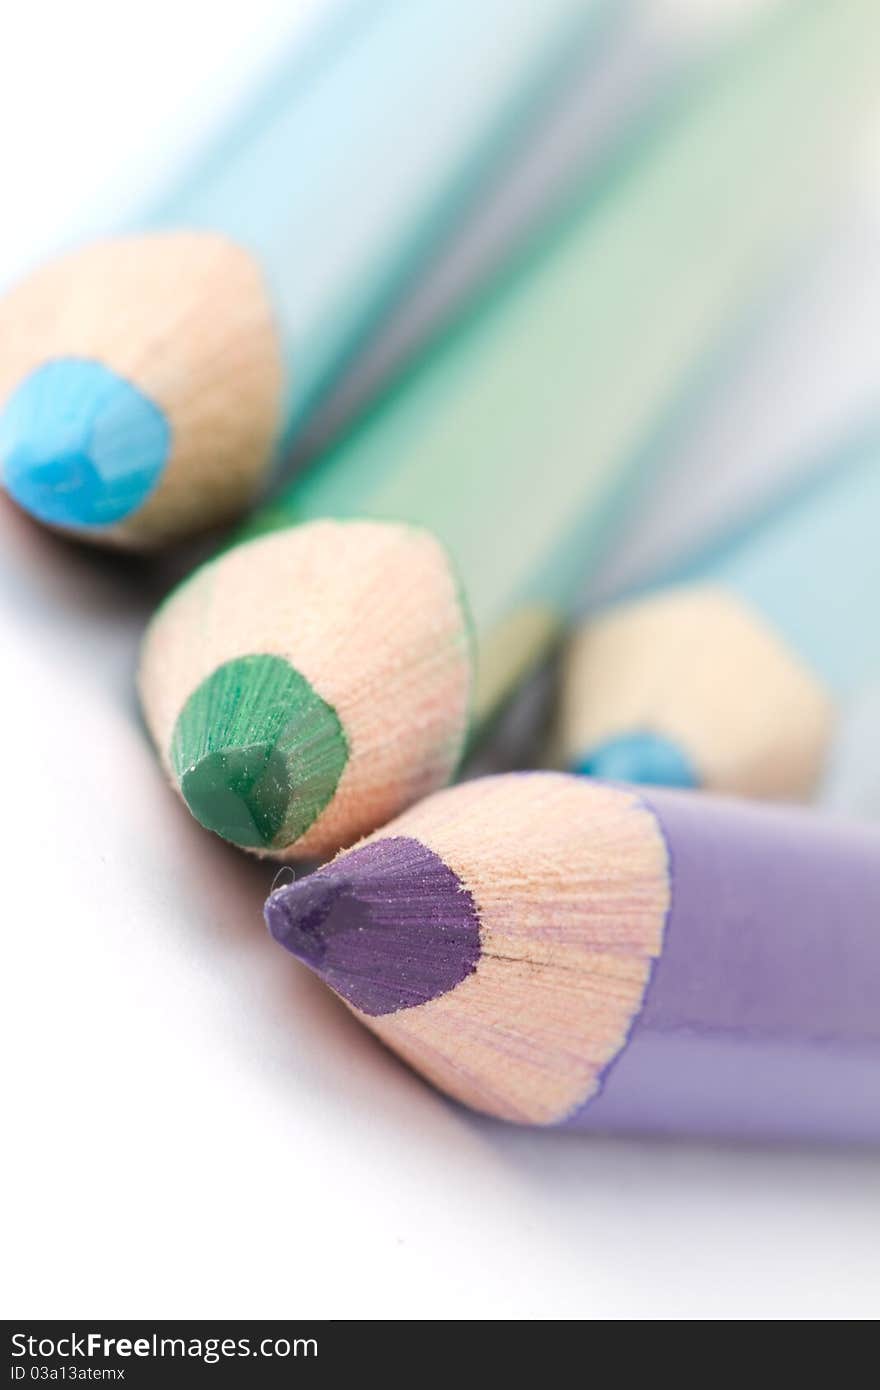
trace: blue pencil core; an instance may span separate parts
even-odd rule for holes
[[[4,486],[21,507],[43,521],[53,525],[100,528],[118,522],[139,508],[158,484],[170,452],[171,430],[164,413],[140,390],[96,361],[73,358],[51,360],[30,373],[10,396],[0,416],[0,472]]]
[[[607,780],[694,789],[699,786],[700,780],[692,763],[676,744],[660,735],[649,732],[632,732],[611,739],[591,750],[575,763],[572,770],[581,775],[597,777]]]

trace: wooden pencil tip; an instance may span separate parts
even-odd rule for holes
[[[42,521],[101,544],[148,549],[238,515],[252,499],[264,479],[276,449],[284,411],[284,355],[261,266],[246,249],[216,233],[167,231],[95,241],[42,265],[0,297],[0,466],[5,486],[21,506]]]

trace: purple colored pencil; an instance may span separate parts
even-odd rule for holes
[[[265,907],[273,936],[326,980],[370,1028],[435,1084],[466,1104],[511,1121],[574,1129],[857,1141],[880,1141],[880,831],[789,808],[768,807],[674,791],[640,791],[549,772],[484,779],[439,792],[312,876],[274,891]]]

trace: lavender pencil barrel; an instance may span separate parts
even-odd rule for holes
[[[435,1085],[471,1107],[516,1123],[580,1130],[854,1142],[880,1141],[880,834],[876,829],[824,818],[796,808],[769,807],[683,792],[651,792],[552,772],[486,778],[437,793],[313,875],[273,892],[265,909],[274,937],[330,984],[364,1023]]]
[[[602,1079],[599,1092],[565,1122],[572,1128],[864,1140],[880,1140],[880,841],[875,831],[787,810],[755,810],[745,802],[699,799],[686,793],[654,792],[645,799],[663,833],[669,855],[670,903],[661,951],[627,1042]]]

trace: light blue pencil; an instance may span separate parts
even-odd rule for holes
[[[5,486],[20,505],[48,524],[119,544],[152,545],[232,516],[251,498],[292,436],[415,275],[442,246],[483,187],[581,62],[597,61],[621,18],[606,0],[351,0],[309,47],[284,61],[273,89],[261,95],[167,197],[138,221],[137,233],[88,246],[51,263],[12,291],[0,310],[0,465]]]

